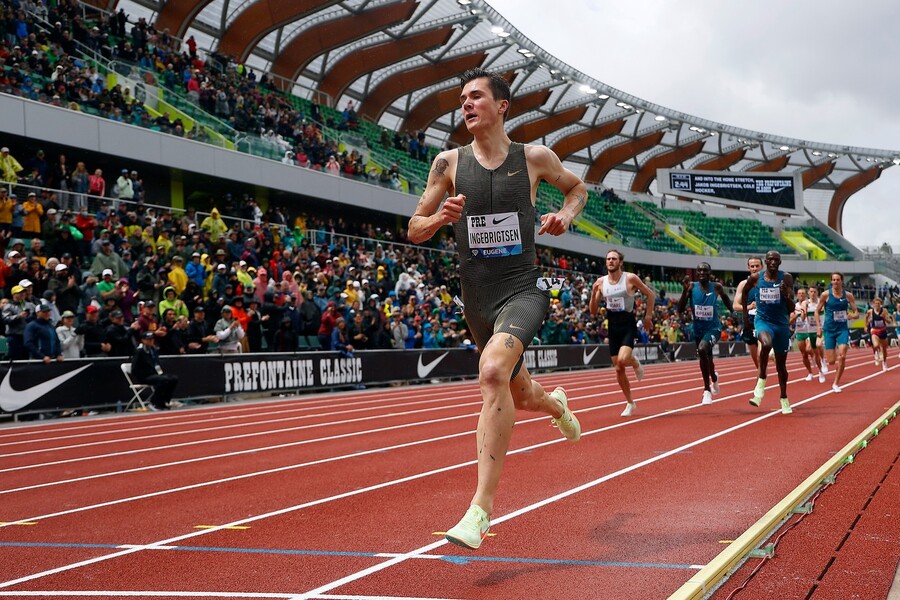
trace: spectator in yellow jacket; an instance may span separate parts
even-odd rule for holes
[[[18,175],[17,174],[23,170],[22,165],[11,155],[8,147],[0,148],[0,177],[4,182],[17,183],[18,179]]]
[[[41,216],[44,211],[43,207],[37,200],[35,192],[31,192],[23,204],[24,216],[23,233],[37,236],[41,236]]]
[[[172,258],[172,267],[168,275],[168,280],[178,296],[185,290],[188,280],[188,276],[184,268],[184,262],[181,256],[177,255]]]

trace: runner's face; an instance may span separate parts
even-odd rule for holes
[[[479,78],[468,82],[463,88],[460,98],[463,116],[467,129],[473,131],[491,124],[498,118],[502,118],[502,113],[505,109],[506,101],[498,101],[494,99],[487,78]]]
[[[759,259],[755,259],[748,262],[748,269],[751,274],[758,273],[762,268],[762,263]]]
[[[806,298],[806,291],[802,288],[797,290],[797,301],[798,303],[804,301]]]
[[[832,274],[831,281],[832,287],[838,290],[842,289],[843,281],[841,277],[836,274]]]
[[[698,279],[701,283],[708,283],[710,276],[710,269],[705,266],[696,268]]]
[[[615,273],[620,269],[621,263],[618,255],[614,253],[609,253],[606,258],[606,264],[607,268],[610,273]]]

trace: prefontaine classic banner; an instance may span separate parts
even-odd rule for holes
[[[223,397],[245,394],[283,393],[379,384],[477,376],[479,355],[473,349],[439,349],[435,350],[404,350],[362,351],[349,358],[334,352],[276,353],[163,357],[160,362],[164,372],[179,376],[175,399]],[[58,361],[47,365],[36,361],[0,363],[0,411],[8,413],[125,405],[132,396],[121,369],[122,359],[104,358]],[[532,373],[611,366],[608,346],[604,345],[574,346],[534,346],[525,351],[525,363]],[[694,344],[677,344],[665,351],[658,345],[637,346],[634,353],[642,362],[696,358]],[[718,356],[727,356],[745,353],[744,344],[739,342],[718,344]]]

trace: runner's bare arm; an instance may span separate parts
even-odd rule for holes
[[[592,287],[589,308],[590,316],[596,316],[599,310],[599,304],[602,297],[602,293],[603,277],[596,279]]]
[[[818,332],[821,333],[822,325],[821,312],[827,300],[829,294],[828,290],[819,295],[819,301],[815,309],[816,325]]]
[[[408,238],[414,243],[420,243],[431,238],[442,226],[457,222],[461,217],[465,200],[464,196],[451,196],[441,205],[446,194],[453,194],[454,188],[453,182],[456,167],[457,151],[444,151],[435,157],[424,191],[409,222],[408,229]]]
[[[556,154],[544,145],[527,145],[525,149],[529,173],[532,177],[532,195],[536,194],[537,186],[541,180],[545,180],[563,193],[565,198],[563,206],[558,212],[541,215],[541,226],[537,234],[561,235],[566,232],[573,221],[580,214],[587,202],[587,189],[583,181],[573,173],[564,167]]]
[[[655,305],[656,293],[640,279],[640,277],[633,273],[629,273],[630,282],[634,289],[640,292],[646,298],[646,305],[644,322],[646,330],[649,333],[652,329],[652,316],[655,310]]]
[[[743,311],[742,300],[743,290],[745,286],[746,280],[739,283],[736,289],[734,301],[731,308],[735,311]]]
[[[718,282],[715,283],[716,290],[723,302],[726,308],[732,306],[732,302],[729,298],[722,284]]]
[[[795,306],[793,286],[794,282],[792,275],[789,273],[785,273],[781,285],[781,293],[786,305],[788,311],[793,313]]]

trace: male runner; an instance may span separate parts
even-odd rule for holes
[[[749,278],[739,283],[735,291],[734,303],[732,307],[734,311],[748,310],[750,313],[744,312],[744,322],[747,323],[747,316],[755,318],[757,311],[757,290],[751,287],[747,308],[742,308],[741,300],[743,296],[743,291]],[[752,326],[750,329],[744,328],[740,336],[747,346],[756,370],[759,368],[759,354],[758,341]],[[751,277],[762,270],[762,260],[756,256],[752,256],[747,259],[747,266]]]
[[[835,393],[840,393],[842,389],[840,383],[844,369],[849,342],[849,321],[860,317],[853,294],[844,289],[844,281],[843,274],[839,272],[833,272],[831,278],[831,287],[821,294],[816,310],[816,322],[817,330],[820,336],[824,333],[824,347],[828,363],[833,366],[837,363],[835,378],[832,389]],[[821,316],[824,309],[824,323]]]
[[[798,348],[801,353],[804,365],[808,373],[805,380],[812,381],[814,377],[813,364],[818,372],[818,379],[820,383],[825,383],[825,373],[821,370],[821,366],[816,353],[817,334],[815,330],[815,305],[810,303],[807,297],[807,292],[806,288],[799,288],[796,293],[794,329],[796,336]]]
[[[637,381],[641,381],[643,377],[643,368],[639,361],[633,354],[634,341],[638,336],[636,317],[634,311],[634,296],[638,291],[645,296],[645,308],[644,323],[645,331],[652,331],[652,311],[655,304],[655,292],[645,285],[637,275],[622,270],[624,255],[617,250],[608,250],[606,257],[607,275],[597,278],[592,287],[589,309],[593,318],[597,315],[601,299],[605,300],[608,323],[609,350],[619,384],[626,399],[626,407],[622,413],[623,417],[631,416],[635,407],[626,370],[629,365],[633,367]]]
[[[807,289],[808,303],[808,316],[810,324],[810,333],[813,334],[810,339],[814,348],[817,361],[821,373],[827,375],[829,370],[824,351],[824,339],[816,332],[816,324],[815,313],[819,300],[819,290],[817,286],[813,285]]]
[[[765,258],[766,271],[750,275],[743,287],[741,303],[744,316],[744,331],[750,329],[749,299],[753,288],[757,289],[757,309],[754,325],[759,344],[758,371],[758,379],[750,405],[759,406],[764,398],[769,354],[774,350],[781,397],[781,413],[790,414],[792,410],[787,397],[787,387],[788,373],[786,365],[786,357],[791,345],[791,334],[789,324],[790,316],[795,307],[793,285],[793,278],[791,274],[779,270],[781,263],[780,253],[776,251],[768,251]]]
[[[888,370],[887,363],[888,357],[887,346],[887,327],[893,324],[893,318],[883,307],[883,303],[882,299],[876,297],[873,301],[873,306],[867,310],[866,317],[866,327],[869,331],[872,342],[875,365],[881,365],[883,372]]]
[[[567,440],[575,442],[580,438],[580,424],[567,405],[566,392],[559,386],[550,395],[532,378],[523,363],[523,353],[543,323],[550,301],[549,290],[538,288],[534,226],[536,190],[541,179],[560,189],[566,199],[559,212],[541,215],[539,234],[563,235],[586,204],[587,194],[584,183],[562,165],[557,155],[544,146],[513,143],[504,131],[504,120],[510,108],[510,86],[500,75],[474,68],[462,74],[461,113],[474,142],[461,148],[442,152],[436,156],[424,192],[409,223],[409,239],[416,244],[429,239],[444,225],[452,224],[460,258],[459,268],[465,319],[480,353],[479,380],[483,404],[477,427],[478,484],[470,507],[461,521],[445,534],[450,542],[476,550],[488,532],[497,489],[514,424],[516,408],[549,414]]]
[[[721,298],[727,308],[732,304],[720,282],[710,282],[711,268],[708,263],[702,262],[696,267],[697,281],[692,282],[687,275],[683,280],[683,291],[677,307],[678,313],[683,314],[689,301],[693,317],[693,336],[696,343],[704,389],[702,396],[702,404],[711,404],[713,396],[719,393],[718,375],[715,371],[713,357],[713,347],[720,340],[721,324],[718,312],[718,299]]]

